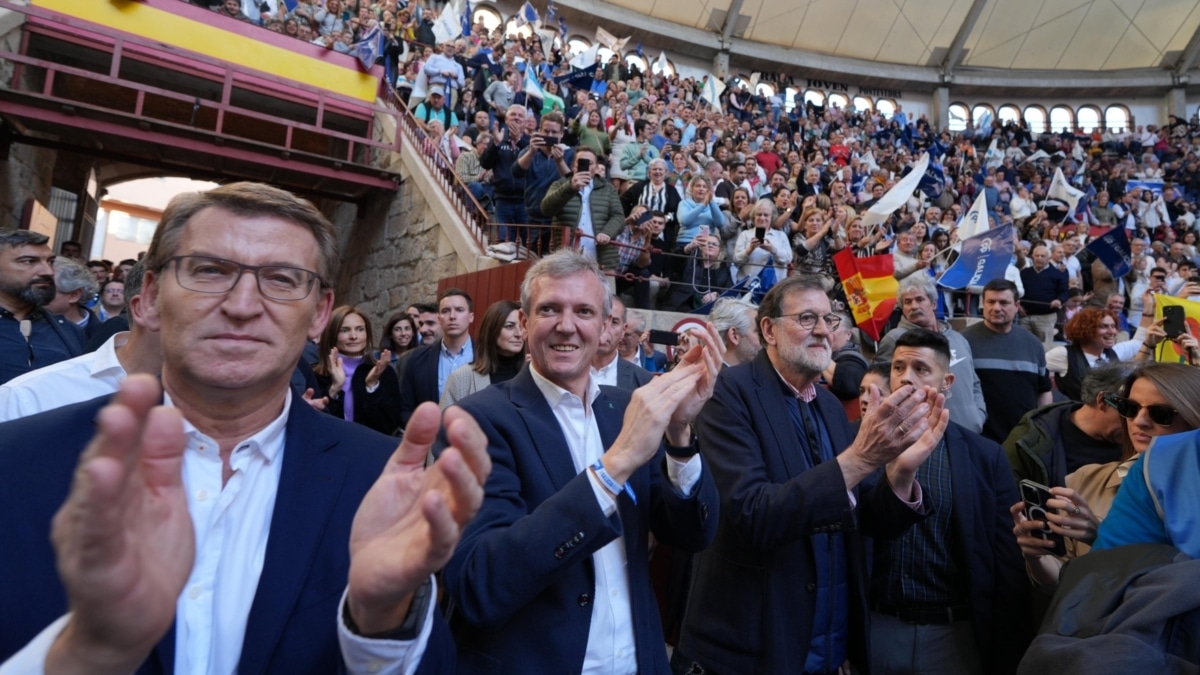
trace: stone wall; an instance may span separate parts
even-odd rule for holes
[[[24,206],[27,199],[34,198],[44,206],[48,205],[56,155],[56,151],[24,144],[11,144],[6,157],[0,157],[0,228],[11,228],[20,226]]]
[[[435,300],[438,279],[460,273],[458,258],[446,241],[423,195],[406,179],[395,193],[376,194],[358,214],[353,205],[343,204],[326,210],[326,214],[337,227],[342,247],[342,263],[336,287],[337,304],[352,304],[362,309],[372,320],[377,336],[389,316],[415,302]]]

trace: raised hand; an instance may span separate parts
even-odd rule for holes
[[[690,331],[689,334],[698,340],[698,344],[693,345],[682,358],[680,365],[686,366],[694,363],[702,366],[699,378],[693,390],[679,403],[671,417],[667,432],[669,442],[678,446],[686,445],[690,439],[690,425],[706,402],[711,398],[717,378],[723,365],[725,346],[712,322],[706,322],[704,331]]]
[[[859,432],[853,444],[844,452],[838,455],[837,460],[841,466],[849,490],[881,466],[885,466],[916,442],[928,430],[934,425],[929,418],[930,411],[940,404],[935,391],[930,388],[917,388],[905,384],[883,400],[877,388],[872,387],[870,410],[863,418]]]
[[[345,384],[346,378],[343,359],[340,356],[338,349],[335,347],[329,352],[327,368],[331,378],[331,384],[329,390],[329,396],[336,397]]]
[[[130,375],[111,403],[98,414],[96,435],[81,456],[69,496],[53,520],[51,537],[56,551],[58,570],[69,599],[71,619],[48,653],[45,672],[130,673],[142,663],[173,622],[177,600],[191,572],[195,554],[193,529],[181,474],[185,440],[180,412],[158,405],[162,391],[156,378],[146,375]]]
[[[650,382],[635,391],[625,412],[621,433],[601,460],[610,476],[619,483],[625,483],[634,472],[649,461],[658,450],[668,426],[673,424],[675,413],[685,401],[694,395],[702,380],[707,365],[700,359],[693,358],[691,362],[681,363],[668,373],[654,377]]]
[[[367,375],[364,381],[368,389],[373,388],[378,385],[383,372],[391,366],[391,350],[384,349]]]
[[[484,497],[483,486],[491,469],[486,437],[470,415],[458,407],[447,408],[444,419],[449,445],[431,467],[424,469],[425,460],[439,429],[439,411],[436,404],[427,402],[417,408],[409,422],[402,442],[360,505],[351,530],[348,606],[353,620],[363,634],[390,632],[404,623],[415,592],[429,576],[447,563],[467,522],[476,514]]]

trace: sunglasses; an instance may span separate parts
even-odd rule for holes
[[[1127,398],[1113,394],[1105,394],[1102,399],[1105,403],[1117,411],[1120,416],[1130,420],[1135,419],[1143,408],[1145,408],[1152,422],[1158,426],[1167,427],[1173,424],[1178,414],[1175,409],[1167,405],[1157,404],[1144,406]]]

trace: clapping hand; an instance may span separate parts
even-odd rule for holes
[[[383,372],[390,367],[391,361],[391,351],[384,348],[365,379],[365,383],[368,389],[372,389],[378,385]]]

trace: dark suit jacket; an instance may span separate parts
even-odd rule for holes
[[[397,429],[402,428],[400,421],[399,383],[393,368],[389,367],[382,371],[376,390],[368,394],[366,388],[366,379],[372,367],[364,362],[355,371],[351,379],[351,389],[354,400],[354,422],[388,435],[394,435]],[[335,398],[331,397],[324,411],[340,419],[345,419],[345,395],[340,395]],[[321,391],[315,396],[329,396],[333,378],[327,376],[315,375]]]
[[[420,404],[427,401],[438,402],[440,398],[438,387],[438,364],[442,340],[411,350],[411,356],[406,356],[406,362],[402,369],[399,397],[400,397],[399,426],[406,427],[411,415]],[[472,350],[475,347],[472,339]]]
[[[702,550],[711,540],[717,527],[717,492],[706,467],[690,498],[683,498],[667,481],[663,450],[629,479],[638,501],[636,505],[622,493],[613,517],[606,517],[595,497],[587,471],[577,473],[559,423],[526,367],[511,381],[489,387],[458,403],[476,418],[488,437],[493,469],[486,485],[484,505],[467,530],[444,574],[448,595],[456,607],[450,619],[459,647],[459,673],[520,674],[575,672],[583,665],[592,609],[590,603],[596,592],[592,555],[618,537],[624,537],[639,674],[669,674],[657,608],[648,575],[648,536],[651,530],[660,541],[687,551]],[[610,447],[620,432],[630,393],[603,386],[592,406],[604,447]]]
[[[1009,508],[1020,499],[1007,458],[999,445],[952,422],[944,435],[950,457],[952,488],[951,535],[951,555],[959,571],[966,575],[962,582],[969,591],[969,602],[976,641],[987,673],[1013,673],[1033,636],[1030,623],[1031,588],[1023,559],[1012,533],[1012,519]],[[871,593],[882,593],[883,579],[876,579]]]
[[[636,389],[649,383],[653,379],[654,374],[639,366],[622,358],[618,354],[617,375],[617,387],[631,392]]]
[[[849,655],[856,667],[865,671],[867,664],[868,573],[862,535],[897,536],[923,517],[928,510],[915,511],[899,500],[883,479],[868,480],[856,488],[857,508],[852,510],[839,463],[831,460],[805,471],[798,438],[784,396],[783,385],[763,350],[752,362],[722,370],[713,397],[698,416],[699,444],[720,491],[722,516],[715,541],[695,562],[692,590],[678,645],[679,653],[722,675],[803,672],[813,629],[816,598],[816,556],[827,553],[815,550],[811,536],[820,533],[843,532],[849,569],[850,598]],[[851,446],[854,434],[840,402],[822,387],[817,387],[817,407],[836,452]]]
[[[261,577],[249,616],[239,668],[239,673],[324,674],[337,672],[342,666],[336,630],[337,605],[348,580],[350,526],[360,501],[377,478],[396,444],[394,439],[315,411],[299,397],[293,397],[287,425],[282,469]],[[93,434],[95,415],[108,399],[104,397],[0,425],[0,513],[6,514],[0,537],[0,601],[9,611],[0,612],[0,662],[12,655],[67,610],[65,593],[58,578],[49,536],[51,519],[67,496],[78,457]],[[453,670],[453,646],[439,616],[421,670],[432,674]],[[173,626],[137,672],[144,675],[173,673],[175,638]]]

